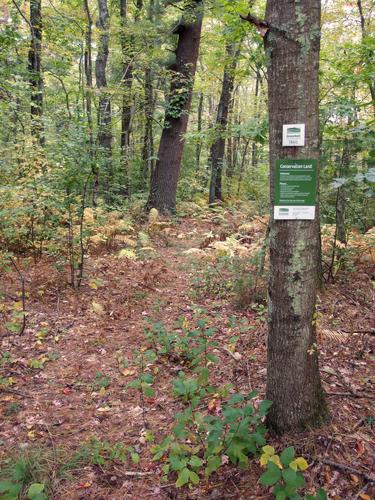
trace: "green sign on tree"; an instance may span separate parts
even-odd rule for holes
[[[276,161],[275,191],[274,216],[275,220],[285,220],[298,219],[313,220],[315,217],[315,211],[317,191],[317,160],[309,159],[301,159],[295,160],[285,159]]]

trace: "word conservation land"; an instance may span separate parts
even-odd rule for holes
[[[314,220],[316,211],[317,183],[317,160],[307,159],[292,160],[287,159],[276,161],[276,171],[274,217],[275,220]]]

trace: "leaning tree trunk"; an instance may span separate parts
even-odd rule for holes
[[[185,8],[183,19],[175,31],[178,36],[178,42],[176,52],[176,62],[171,68],[172,74],[170,90],[168,98],[163,129],[159,147],[158,158],[151,180],[150,193],[148,203],[149,208],[154,207],[163,212],[174,211],[176,206],[176,194],[184,143],[184,135],[187,129],[188,120],[197,61],[199,50],[202,21],[202,0],[191,0]]]
[[[270,145],[270,177],[271,199],[270,248],[269,317],[268,356],[266,397],[274,402],[267,417],[267,426],[278,432],[296,431],[320,424],[328,417],[321,383],[318,362],[318,350],[315,332],[319,253],[319,221],[317,216],[312,220],[274,220],[273,208],[276,183],[276,159],[313,159],[319,161],[319,120],[318,99],[319,85],[318,78],[320,43],[320,0],[301,0],[295,3],[288,0],[267,0],[266,23],[257,23],[258,29],[265,34],[265,45],[268,58],[268,94]],[[306,145],[302,147],[282,147],[282,125],[291,123],[306,123]]]
[[[107,4],[107,0],[98,0],[98,8],[99,18],[97,22],[97,26],[100,33],[99,37],[98,50],[95,67],[96,83],[99,90],[98,127],[97,144],[103,159],[104,175],[105,182],[104,189],[108,200],[110,199],[109,192],[110,183],[113,177],[112,156],[112,141],[111,118],[111,105],[110,96],[108,92],[107,85],[106,71],[109,52],[109,16]]]
[[[41,0],[30,0],[30,33],[31,37],[30,46],[28,57],[29,78],[31,90],[30,112],[31,116],[31,135],[42,147],[44,143],[44,131],[42,122],[43,110],[43,80],[41,64],[41,59],[42,37],[43,32],[42,25],[42,9]]]
[[[225,148],[225,133],[227,128],[229,107],[234,87],[235,72],[238,54],[238,49],[236,49],[236,45],[232,43],[227,45],[227,56],[229,60],[224,69],[221,94],[217,112],[216,125],[216,138],[212,144],[210,153],[211,167],[211,173],[209,195],[209,204],[213,204],[217,200],[222,200],[222,176]]]

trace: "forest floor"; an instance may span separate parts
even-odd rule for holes
[[[258,458],[251,458],[246,471],[226,463],[207,480],[191,488],[175,488],[173,474],[166,483],[161,481],[163,463],[153,461],[148,438],[152,432],[156,444],[170,432],[175,414],[183,409],[184,403],[172,396],[172,381],[180,370],[190,370],[183,360],[164,355],[149,363],[143,368],[154,376],[154,395],[142,397],[140,391],[126,386],[139,374],[140,367],[134,365],[135,353],[149,348],[144,333],[147,325],[163,322],[168,332],[193,325],[197,316],[204,317],[215,330],[214,339],[219,343],[214,353],[220,360],[211,369],[215,384],[231,383],[237,392],[259,391],[255,404],[264,399],[266,375],[266,315],[263,301],[240,308],[235,304],[244,300],[231,290],[232,272],[210,258],[225,250],[215,243],[243,230],[242,247],[249,249],[255,242],[260,248],[264,240],[266,222],[256,217],[246,226],[247,216],[241,212],[225,210],[178,218],[150,231],[146,223],[136,229],[150,234],[149,258],[119,258],[119,248],[94,250],[87,259],[85,280],[79,290],[73,290],[46,259],[34,264],[28,259],[17,261],[26,281],[27,328],[20,336],[2,328],[0,335],[0,458],[4,468],[14,454],[36,454],[49,476],[52,498],[64,500],[74,499],[203,498],[272,499],[270,491],[257,482],[263,471]],[[318,334],[321,372],[332,421],[322,428],[280,437],[268,436],[267,441],[278,450],[291,445],[310,462],[305,475],[308,491],[323,487],[332,499],[374,498],[375,435],[374,418],[374,357],[373,260],[359,257],[352,269],[340,272],[319,296]],[[71,463],[70,478],[61,474],[61,463],[67,464],[75,452],[92,441],[93,437],[108,444],[108,449],[101,448],[103,463]],[[2,314],[19,301],[20,284],[16,273],[9,272],[3,284]],[[116,442],[130,447],[141,459],[123,461],[109,456]],[[216,397],[207,411],[220,411],[220,398]]]

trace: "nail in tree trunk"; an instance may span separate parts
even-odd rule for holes
[[[275,180],[275,165],[277,159],[319,159],[319,146],[318,79],[320,40],[320,0],[301,0],[295,3],[288,0],[267,0],[266,20],[271,27],[265,37],[265,44],[268,61],[268,96],[270,139],[270,171],[271,205],[269,306],[268,364],[266,397],[274,402],[267,417],[267,426],[278,432],[296,431],[321,424],[328,416],[320,378],[315,325],[316,298],[318,281],[319,243],[319,220],[274,220],[273,215]],[[282,124],[306,123],[306,147],[282,147]]]
[[[171,68],[171,84],[166,106],[164,123],[155,170],[152,175],[148,204],[149,208],[154,207],[163,212],[174,212],[176,205],[176,194],[184,143],[184,136],[186,132],[199,50],[202,21],[203,8],[201,0],[192,0],[187,3],[183,17],[175,32],[178,36],[175,64]]]
[[[30,31],[31,39],[28,60],[29,78],[31,90],[30,112],[31,114],[31,133],[34,139],[43,147],[44,142],[44,130],[42,121],[43,113],[43,78],[41,64],[42,34],[43,36],[42,15],[42,9],[41,0],[30,0]]]
[[[234,85],[236,64],[237,63],[238,51],[236,44],[231,43],[227,45],[227,53],[228,61],[224,69],[221,94],[217,112],[216,123],[216,138],[212,144],[210,153],[211,169],[211,173],[209,195],[209,204],[213,204],[217,200],[223,201],[222,186],[222,177],[225,148],[225,134],[227,129],[229,105],[231,100]]]
[[[111,118],[111,103],[107,85],[106,71],[109,52],[109,16],[107,4],[107,0],[98,0],[98,11],[99,17],[97,23],[100,35],[99,36],[98,49],[95,68],[96,84],[99,91],[98,126],[97,144],[102,157],[104,170],[104,187],[107,200],[110,199],[109,191],[110,183],[113,177],[112,156],[112,141]]]

